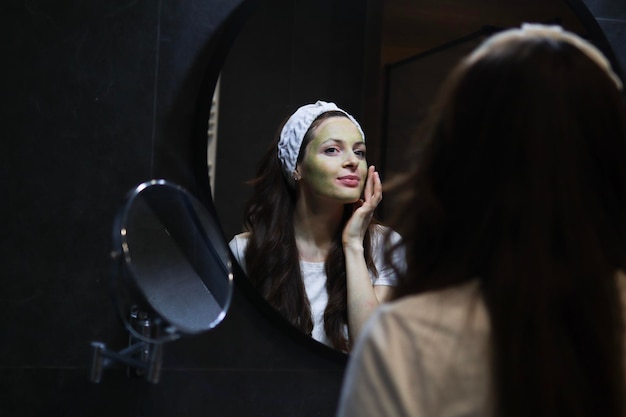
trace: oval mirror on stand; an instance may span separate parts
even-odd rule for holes
[[[99,383],[103,368],[116,361],[126,363],[135,374],[145,375],[150,382],[158,382],[163,343],[174,340],[184,335],[198,334],[212,329],[222,321],[229,307],[233,290],[233,277],[229,252],[217,222],[202,203],[181,187],[164,180],[153,180],[141,184],[129,192],[126,202],[117,215],[113,229],[113,256],[114,269],[111,279],[113,301],[130,336],[129,346],[120,352],[108,351],[100,341],[92,343],[94,350],[91,380]]]

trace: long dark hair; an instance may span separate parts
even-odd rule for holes
[[[402,185],[408,192],[392,226],[402,234],[407,255],[407,272],[400,275],[394,298],[398,298],[479,279],[491,324],[491,366],[497,416],[625,416],[624,325],[615,273],[626,268],[626,113],[622,96],[605,71],[570,43],[543,38],[509,41],[506,46],[475,60],[464,60],[447,80],[417,145],[416,165]]]
[[[244,227],[250,234],[245,255],[247,274],[253,284],[276,310],[297,328],[310,335],[313,328],[310,305],[305,290],[299,264],[299,254],[295,240],[293,219],[296,202],[296,192],[284,178],[277,152],[280,130],[259,163],[256,177],[249,182],[253,187],[253,194],[246,206],[244,213]],[[347,322],[347,300],[345,262],[341,238],[343,227],[352,214],[352,204],[346,204],[344,208],[343,219],[335,235],[325,263],[325,270],[327,277],[326,288],[328,295],[328,303],[324,313],[324,329],[334,348],[347,352],[350,348],[350,343],[344,332],[344,327]],[[346,117],[343,112],[331,111],[322,114],[314,121],[304,137],[298,158],[298,163],[302,161],[307,146],[313,138],[316,129],[322,121],[330,117]],[[364,241],[365,257],[370,273],[377,274],[372,258],[369,228]]]

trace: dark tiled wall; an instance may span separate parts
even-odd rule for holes
[[[626,1],[618,0],[583,0],[585,4],[591,12],[602,29],[613,50],[618,61],[621,66],[622,75],[626,69]]]
[[[0,144],[0,415],[5,416],[299,416],[333,415],[346,358],[291,331],[239,284],[228,316],[214,331],[166,345],[161,382],[154,386],[142,379],[128,378],[122,365],[105,370],[101,384],[89,383],[90,341],[98,340],[119,351],[129,342],[113,308],[108,289],[113,219],[129,188],[153,178],[166,178],[192,191],[210,207],[206,160],[206,134],[210,96],[226,50],[235,33],[242,0],[189,1],[103,0],[50,2],[8,0],[0,5],[2,68],[2,130]]]
[[[3,126],[0,146],[0,415],[13,416],[333,416],[346,358],[316,344],[285,326],[242,284],[238,284],[230,313],[221,325],[207,334],[178,341],[165,347],[164,368],[160,384],[152,386],[141,379],[128,379],[122,367],[106,370],[99,386],[88,382],[89,344],[93,339],[105,342],[113,349],[122,349],[127,338],[114,314],[106,286],[110,271],[111,228],[114,216],[129,188],[157,176],[179,183],[207,201],[208,183],[202,175],[203,148],[199,141],[208,115],[207,102],[232,28],[225,19],[243,0],[228,0],[171,2],[106,0],[52,2],[7,0],[0,7],[0,24],[7,35],[1,37]],[[624,63],[624,3],[610,2],[587,2]],[[360,78],[347,77],[359,46],[354,37],[335,48],[331,58],[346,64],[335,74],[326,74],[322,82],[346,81],[345,94],[337,98],[357,114],[358,93],[351,96],[347,87],[359,89]],[[306,90],[296,94],[268,91],[267,100],[275,103],[279,93],[293,106],[308,97]],[[329,7],[345,17],[348,3],[331,1]],[[299,63],[316,58],[302,48]],[[278,56],[275,65],[285,67],[294,63]],[[304,6],[302,1],[284,1],[286,7]],[[358,30],[359,26],[353,22],[341,30]],[[245,140],[255,141],[255,131]]]

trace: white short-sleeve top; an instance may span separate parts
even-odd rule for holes
[[[312,338],[329,346],[332,345],[324,330],[323,316],[328,300],[328,295],[326,289],[326,282],[327,278],[323,262],[310,262],[300,261],[300,267],[305,290],[310,304],[313,323]],[[397,282],[397,277],[393,268],[385,263],[384,258],[385,245],[384,236],[388,228],[378,225],[372,236],[372,257],[378,273],[377,277],[369,274],[373,285],[395,286]],[[233,237],[229,244],[235,258],[246,274],[245,252],[248,242],[249,232],[244,232]],[[400,241],[400,236],[397,232],[391,231],[390,243],[394,244]],[[402,265],[402,254],[399,250],[394,256],[394,262],[398,265]],[[347,325],[345,331],[347,337]]]

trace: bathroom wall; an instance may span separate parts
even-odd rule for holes
[[[618,0],[583,0],[589,11],[593,16],[610,44],[615,56],[621,67],[622,76],[626,68],[626,2]]]
[[[72,1],[10,0],[0,4],[2,75],[3,128],[0,143],[0,210],[2,222],[0,258],[0,415],[7,416],[220,416],[265,415],[315,416],[333,414],[345,360],[342,355],[314,344],[279,323],[244,289],[238,287],[227,319],[213,331],[166,345],[161,382],[155,386],[140,378],[128,378],[122,365],[105,370],[101,384],[89,383],[90,341],[103,341],[113,351],[127,346],[127,337],[113,309],[107,283],[113,268],[110,259],[113,218],[131,187],[153,178],[165,178],[186,187],[210,207],[206,160],[206,123],[210,98],[224,56],[238,28],[258,2],[234,0],[189,1],[111,0]]]
[[[121,365],[105,371],[101,384],[89,383],[90,341],[100,341],[117,350],[123,348],[128,340],[114,311],[108,290],[113,219],[129,188],[152,178],[166,178],[187,188],[212,209],[205,167],[206,144],[199,140],[205,132],[210,98],[220,67],[242,21],[263,4],[261,0],[190,0],[186,1],[116,0],[65,0],[53,2],[41,0],[7,0],[0,3],[0,23],[5,35],[0,38],[3,124],[0,145],[0,415],[13,416],[333,416],[346,357],[313,342],[286,325],[242,282],[237,285],[231,309],[224,322],[211,332],[166,345],[161,383],[153,385],[140,378],[129,378]],[[621,62],[625,62],[626,5],[623,1],[586,1]],[[355,24],[351,43],[363,36]],[[349,16],[339,3],[333,2],[339,15]],[[340,99],[353,104],[358,98],[346,95]],[[232,160],[218,160],[218,164],[236,163]],[[284,3],[293,8],[297,0]],[[362,79],[349,80],[358,86]],[[372,12],[359,8],[358,14]]]

